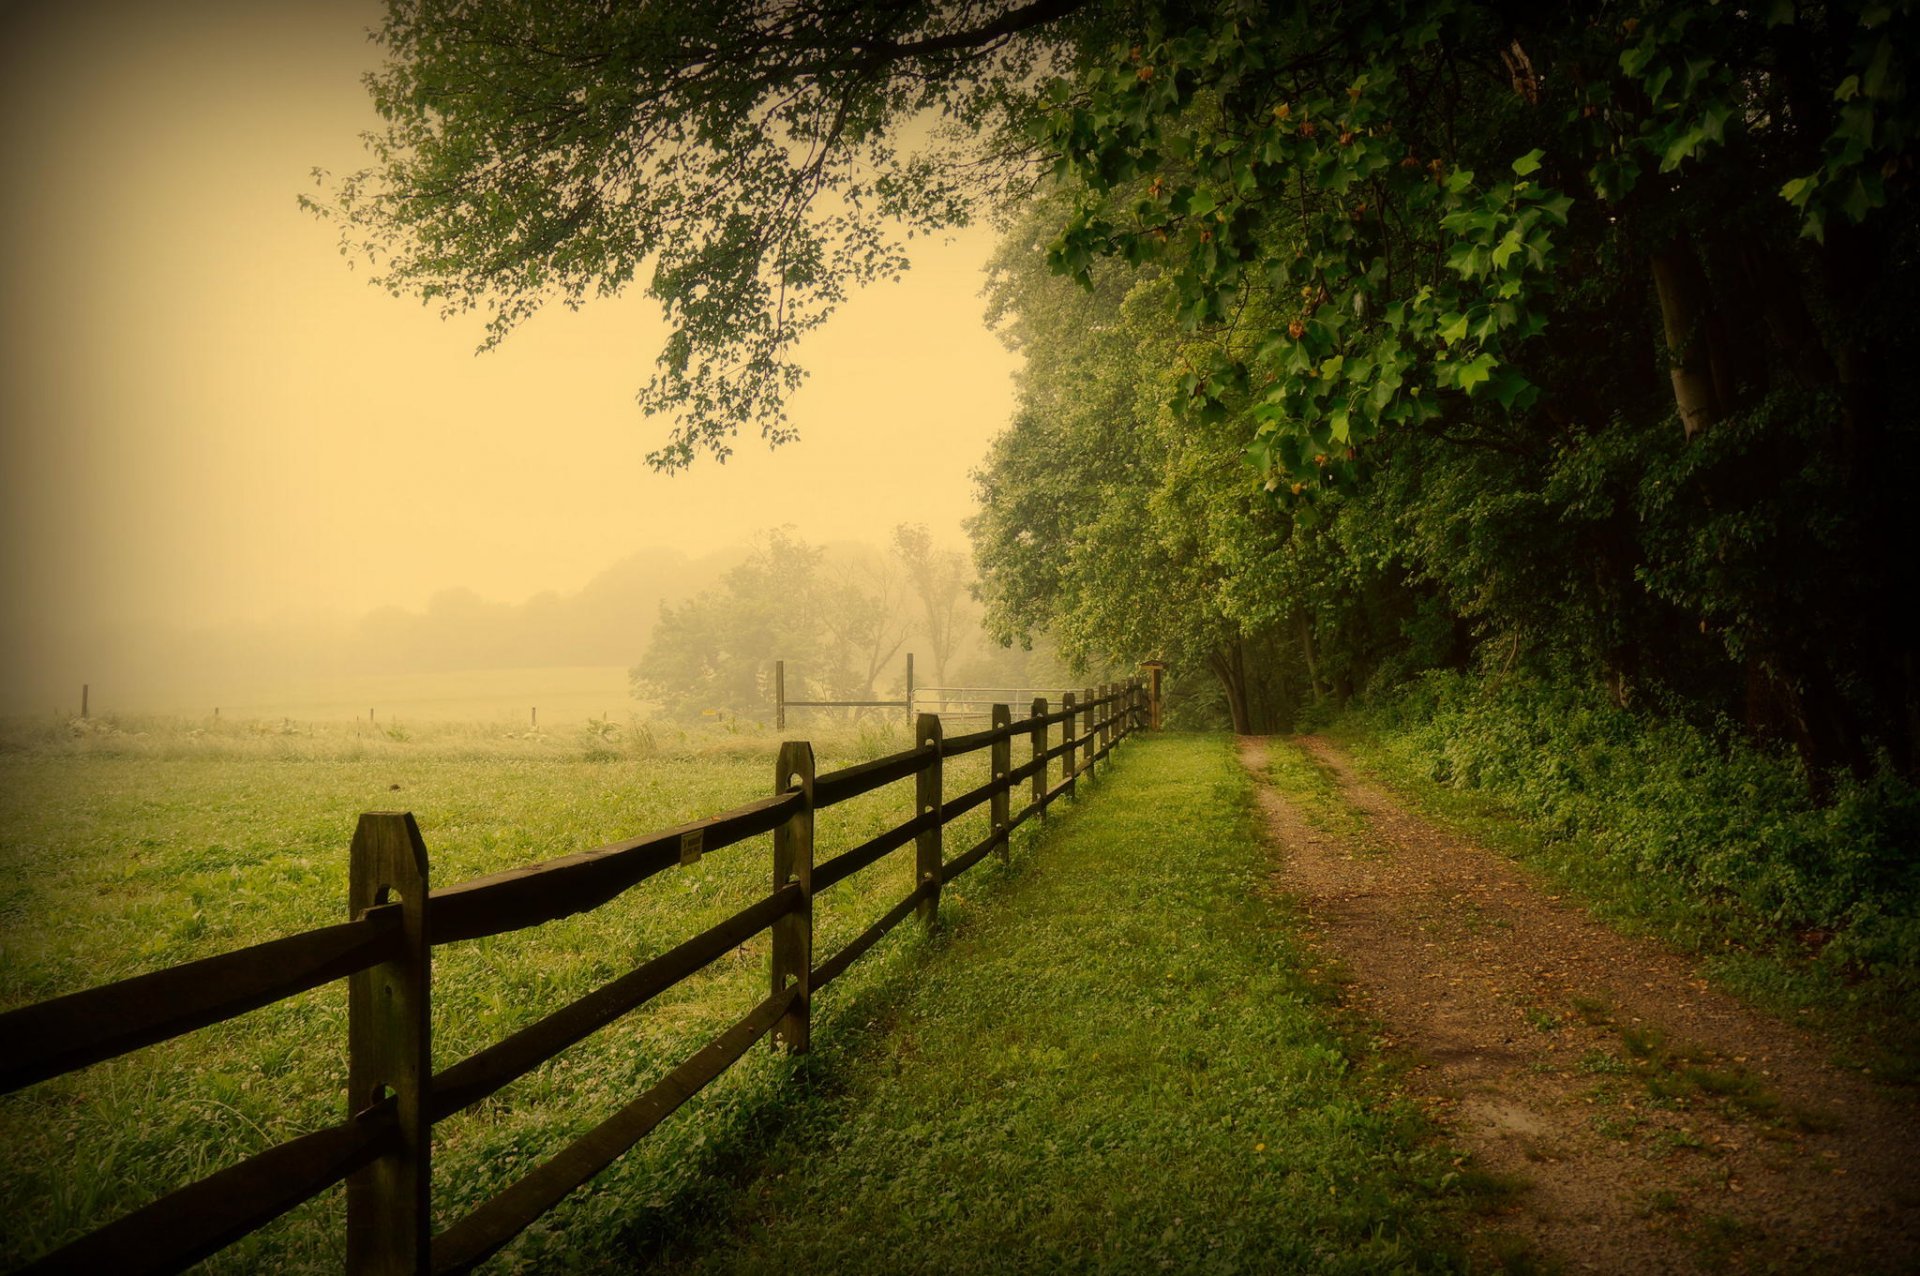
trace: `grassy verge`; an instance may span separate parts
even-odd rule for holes
[[[1270,898],[1271,855],[1255,834],[1248,781],[1223,738],[1165,736],[1131,741],[1096,787],[1028,853],[958,892],[922,959],[842,999],[836,986],[823,1000],[827,1020],[786,1101],[752,1150],[711,1162],[720,1177],[704,1208],[630,1237],[643,1257],[667,1256],[680,1271],[1366,1271],[1457,1267],[1459,1208],[1476,1194],[1411,1106],[1395,1097],[1391,1070],[1365,1043],[1336,1029],[1327,986],[1305,973],[1314,963],[1285,904]]]
[[[1454,765],[1438,724],[1388,715],[1347,714],[1327,730],[1369,773],[1430,819],[1528,865],[1621,929],[1651,936],[1702,957],[1710,977],[1733,995],[1827,1035],[1841,1061],[1892,1082],[1920,1081],[1920,966],[1902,942],[1878,937],[1905,925],[1912,911],[1911,888],[1856,894],[1859,923],[1809,924],[1807,908],[1766,901],[1789,892],[1766,881],[1821,871],[1808,852],[1804,869],[1768,863],[1767,839],[1789,844],[1823,819],[1796,793],[1784,798],[1753,784],[1730,796],[1710,757],[1676,762],[1656,793],[1649,785],[1609,787],[1608,756],[1584,740],[1575,751],[1579,766],[1559,763],[1554,742],[1531,747],[1519,730],[1502,750],[1542,753],[1537,772],[1506,784],[1503,772],[1475,778]],[[1682,837],[1722,860],[1750,859],[1739,871],[1756,882],[1721,885],[1686,855],[1660,855]],[[1872,944],[1871,960],[1854,955]],[[1477,728],[1497,735],[1497,722]],[[1822,833],[1839,846],[1845,837]]]

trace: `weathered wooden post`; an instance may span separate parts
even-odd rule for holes
[[[1086,687],[1081,702],[1082,707],[1081,722],[1078,733],[1088,739],[1082,751],[1082,766],[1091,781],[1095,775],[1094,756],[1097,746],[1093,728],[1098,710],[1094,702],[1097,698],[1097,688]]]
[[[1035,697],[1030,708],[1030,738],[1032,754],[1031,802],[1037,809],[1038,818],[1044,821],[1046,813],[1043,803],[1047,786],[1047,769],[1043,760],[1047,747],[1048,734],[1045,719],[1048,701],[1043,697]]]
[[[991,745],[992,779],[996,786],[990,798],[990,816],[991,830],[999,839],[999,855],[1003,863],[1010,861],[1010,835],[1008,829],[1010,823],[1011,721],[1010,705],[996,703],[992,708],[992,728],[1007,731]]]
[[[1063,694],[1063,710],[1065,715],[1062,725],[1064,752],[1062,756],[1062,779],[1067,784],[1066,792],[1068,796],[1074,796],[1077,782],[1077,751],[1075,743],[1077,718],[1075,710],[1076,700],[1075,693],[1068,691]]]
[[[1162,675],[1166,666],[1161,661],[1146,661],[1143,666],[1149,671],[1148,716],[1148,724],[1151,730],[1159,731],[1162,726]]]
[[[431,1199],[430,1149],[431,1121],[426,1092],[430,1079],[430,950],[427,926],[428,862],[423,840],[411,813],[381,812],[360,815],[350,852],[349,914],[355,918],[384,903],[401,905],[401,947],[395,958],[349,977],[349,1116],[366,1114],[391,1097],[400,1133],[393,1149],[347,1178],[347,1269],[351,1276],[409,1276],[430,1271]]]
[[[775,664],[774,677],[776,705],[776,730],[784,730],[786,725],[786,700],[784,690],[784,660],[776,659]]]
[[[905,708],[909,722],[914,720],[914,655],[910,651],[906,656],[906,685]]]
[[[89,702],[90,684],[83,684],[80,717],[85,720],[89,715]]]
[[[930,825],[916,836],[916,887],[930,886],[917,911],[922,922],[930,931],[936,923],[943,867],[941,810],[943,803],[942,725],[938,714],[922,713],[917,720],[917,747],[927,756],[916,776],[917,815],[931,818]]]
[[[810,978],[812,958],[812,891],[815,759],[810,743],[802,741],[782,742],[776,765],[775,794],[799,791],[803,798],[800,808],[773,833],[773,888],[776,892],[791,883],[799,887],[799,899],[794,909],[774,921],[771,932],[771,991],[776,994],[797,987],[794,1001],[772,1030],[775,1047],[797,1055],[810,1049]]]

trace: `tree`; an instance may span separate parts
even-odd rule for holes
[[[874,699],[876,682],[904,645],[909,629],[901,580],[882,554],[845,549],[831,558],[784,527],[762,533],[747,560],[727,573],[718,586],[675,603],[664,603],[643,659],[629,672],[634,697],[655,702],[669,716],[688,720],[717,713],[759,719],[772,709],[774,662],[785,661],[788,695],[794,699]]]
[[[1186,368],[1180,399],[1202,424],[1256,423],[1250,454],[1283,504],[1328,504],[1387,485],[1389,546],[1416,547],[1414,571],[1451,589],[1461,613],[1572,652],[1589,645],[1572,618],[1601,616],[1601,666],[1621,695],[1646,670],[1700,669],[1696,642],[1671,642],[1682,616],[1741,674],[1750,728],[1791,738],[1813,776],[1836,763],[1864,769],[1876,741],[1912,765],[1920,703],[1913,640],[1888,609],[1917,582],[1895,515],[1914,456],[1910,395],[1887,378],[1913,351],[1904,298],[1914,259],[1909,63],[1920,36],[1913,4],[1504,6],[1435,0],[1420,4],[1210,6],[1054,86],[1048,137],[1080,202],[1050,250],[1055,267],[1086,282],[1104,256],[1167,273],[1183,327],[1212,346]],[[1466,573],[1429,537],[1444,531],[1475,563]],[[1434,479],[1453,483],[1451,512],[1432,492]]]
[[[908,583],[919,612],[918,631],[925,640],[932,668],[933,685],[945,685],[949,664],[963,645],[971,626],[966,623],[970,572],[965,557],[955,551],[935,548],[927,526],[903,523],[894,530],[892,551],[904,567]]]
[[[378,36],[387,64],[367,81],[385,127],[368,137],[371,165],[337,181],[317,172],[323,194],[304,202],[339,225],[343,251],[369,260],[387,289],[418,295],[450,314],[485,309],[489,347],[549,300],[572,306],[622,289],[644,273],[673,330],[640,404],[678,418],[653,464],[678,469],[704,451],[723,459],[743,426],[777,443],[792,436],[782,404],[803,378],[792,348],[855,287],[900,274],[905,236],[965,224],[975,191],[1019,178],[1021,166],[957,162],[952,152],[1018,157],[1020,125],[1033,106],[1032,80],[1063,65],[1077,33],[1092,27],[1085,0],[925,0],[871,5],[822,0],[587,5],[556,0],[391,0]],[[938,116],[950,124],[950,146],[933,152],[898,145],[901,125]]]
[[[1288,592],[1272,580],[1274,564],[1290,554],[1284,517],[1246,479],[1241,440],[1230,430],[1197,430],[1165,408],[1182,342],[1166,314],[1164,281],[1101,264],[1087,292],[1048,272],[1036,237],[1058,220],[1058,209],[1043,204],[1010,233],[994,263],[989,308],[1009,346],[1025,355],[1016,417],[976,476],[983,511],[971,523],[989,631],[1003,642],[1029,644],[1037,634],[1050,635],[1075,667],[1132,667],[1151,657],[1169,661],[1177,677],[1196,671],[1216,679],[1227,715],[1238,731],[1271,730],[1284,716],[1287,652],[1274,659]]]
[[[717,713],[760,717],[771,702],[771,676],[775,659],[789,659],[799,667],[818,666],[826,649],[816,584],[822,553],[781,528],[765,533],[747,561],[727,573],[719,589],[704,591],[676,605],[665,602],[643,658],[629,673],[634,697],[657,702],[668,716],[689,719]]]
[[[831,638],[839,662],[851,671],[847,698],[869,700],[877,698],[876,683],[882,671],[893,661],[907,641],[912,628],[904,613],[905,591],[898,572],[884,560],[846,565],[826,585],[819,619]]]

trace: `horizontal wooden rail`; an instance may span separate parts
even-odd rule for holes
[[[941,824],[948,823],[990,799],[996,791],[1007,786],[1007,779],[991,779],[977,787],[944,802],[939,810]]]
[[[928,882],[922,884],[833,956],[812,970],[811,989],[817,992],[845,970],[887,933],[908,916],[937,889],[938,883]]]
[[[652,1087],[548,1161],[482,1205],[433,1240],[432,1269],[436,1274],[466,1272],[497,1250],[580,1185],[592,1178],[738,1059],[785,1014],[796,993],[790,989],[772,995]]]
[[[174,1273],[214,1253],[336,1183],[384,1153],[399,1139],[395,1102],[391,1097],[347,1121],[282,1143],[173,1192],[41,1258],[17,1274],[86,1273]]]
[[[785,708],[824,707],[876,707],[901,708],[906,704],[904,700],[879,701],[875,700],[811,700],[805,701],[788,699],[782,702]]]
[[[930,762],[930,756],[924,751],[913,749],[823,774],[816,778],[814,808],[818,810],[866,793],[915,774]]]
[[[994,830],[985,838],[954,859],[944,865],[943,881],[949,882],[959,877],[976,864],[1005,840],[1006,831]]]
[[[963,755],[989,746],[1002,739],[1010,739],[1017,734],[1027,734],[1031,728],[1031,722],[1023,720],[1016,723],[943,739],[941,750],[943,758]]]
[[[787,793],[764,799],[725,814],[634,839],[471,880],[432,893],[428,919],[431,942],[437,945],[522,929],[590,909],[611,900],[640,881],[683,861],[766,832],[785,822],[804,801],[799,793]]]
[[[935,817],[930,813],[916,816],[814,867],[811,882],[814,892],[821,891],[877,861],[891,851],[909,843],[919,834],[935,825]]]
[[[598,1030],[677,984],[794,910],[801,900],[798,886],[788,886],[744,909],[611,982],[435,1075],[431,1083],[431,1120],[438,1121],[481,1100]]]
[[[219,1022],[386,961],[400,941],[398,907],[386,904],[356,920],[301,933],[30,1005],[0,1016],[0,1092],[9,1091]]]

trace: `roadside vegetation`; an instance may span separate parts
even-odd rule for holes
[[[1426,812],[1524,861],[1616,922],[1702,955],[1716,978],[1748,1000],[1831,1031],[1841,1055],[1892,1079],[1920,1078],[1920,914],[1920,797],[1884,766],[1862,779],[1837,774],[1824,801],[1810,795],[1800,763],[1781,748],[1755,747],[1729,723],[1716,728],[1623,710],[1602,696],[1544,680],[1483,681],[1436,672],[1373,700],[1332,722],[1328,732]]]

